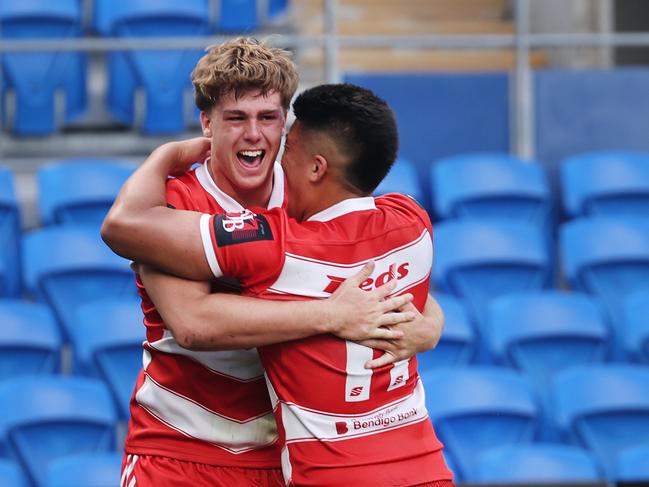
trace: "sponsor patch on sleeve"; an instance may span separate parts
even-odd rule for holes
[[[266,218],[262,215],[258,215],[247,209],[240,213],[228,213],[216,216],[213,220],[216,242],[219,247],[254,241],[269,240],[273,240],[272,232],[269,224]]]

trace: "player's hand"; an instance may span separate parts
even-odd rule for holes
[[[399,340],[403,335],[403,331],[389,326],[412,321],[417,315],[409,309],[405,310],[401,309],[413,300],[412,294],[405,294],[400,296],[388,297],[394,290],[396,286],[395,279],[371,291],[364,291],[359,287],[371,274],[374,269],[374,262],[368,262],[357,274],[344,281],[336,290],[328,300],[329,312],[332,333],[341,338],[353,341],[370,340]]]
[[[444,318],[442,310],[434,299],[429,297],[425,310],[425,314],[421,314],[410,302],[401,309],[413,313],[417,316],[412,322],[395,325],[393,329],[402,330],[404,334],[400,340],[367,340],[359,342],[363,345],[373,348],[383,350],[384,354],[379,357],[368,362],[365,366],[370,369],[381,367],[413,356],[418,353],[434,348],[440,339],[444,323]]]
[[[171,142],[165,144],[159,147],[156,151],[165,151],[168,157],[157,159],[165,162],[168,175],[175,176],[182,174],[188,171],[194,163],[204,161],[210,156],[211,138],[201,136],[189,139]]]

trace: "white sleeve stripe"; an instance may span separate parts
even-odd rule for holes
[[[211,270],[215,277],[218,278],[222,277],[223,273],[218,263],[212,241],[209,227],[211,214],[202,214],[200,221],[200,231],[205,255]]]

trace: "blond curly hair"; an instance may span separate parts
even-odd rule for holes
[[[299,79],[296,66],[291,57],[291,53],[285,49],[271,47],[262,41],[249,37],[238,37],[222,44],[209,48],[206,53],[198,62],[192,73],[192,79],[196,104],[201,111],[210,111],[226,94],[233,93],[237,98],[249,91],[258,91],[263,95],[275,91],[280,94],[283,107],[287,110],[298,86]]]

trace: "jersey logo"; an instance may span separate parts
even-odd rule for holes
[[[273,236],[268,222],[264,216],[256,214],[247,209],[239,213],[228,213],[216,216],[213,221],[216,242],[219,247],[246,242],[264,240],[272,240]]]
[[[335,422],[335,425],[337,434],[341,435],[347,433],[349,430],[346,422],[342,421],[338,421],[340,422]]]
[[[395,278],[398,280],[405,278],[409,273],[409,261],[398,265],[394,263],[390,265],[388,270],[374,278],[369,278],[362,282],[359,287],[365,291],[369,291],[385,284],[391,279]],[[329,293],[333,293],[342,283],[347,278],[331,275],[327,275],[329,282],[323,291]]]
[[[355,397],[360,396],[360,395],[363,391],[364,386],[357,386],[359,387],[354,387],[351,389],[350,396]]]

